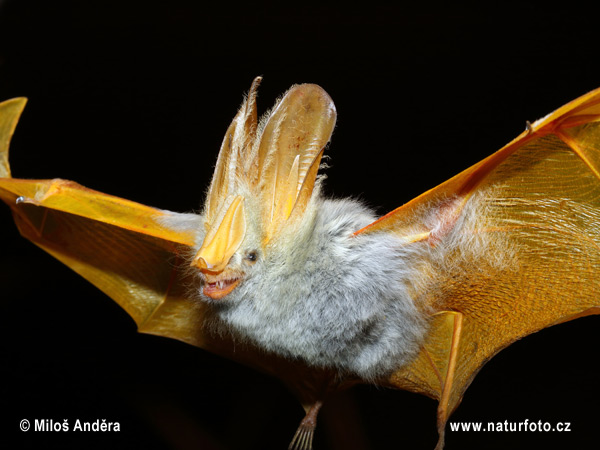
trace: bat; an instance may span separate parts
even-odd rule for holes
[[[307,413],[291,442],[290,449],[310,449],[319,409],[330,393],[362,382],[422,393],[437,400],[438,449],[443,449],[446,424],[478,370],[494,355],[518,339],[549,326],[600,312],[600,89],[588,93],[527,126],[524,132],[496,153],[379,219],[358,200],[325,198],[323,194],[322,157],[333,132],[337,113],[332,99],[321,87],[309,83],[292,87],[259,121],[256,102],[260,78],[256,78],[224,138],[201,214],[179,213],[153,208],[85,188],[66,180],[28,180],[11,178],[7,148],[26,100],[17,98],[0,104],[0,197],[9,206],[21,234],[84,277],[116,301],[135,320],[139,331],[180,340],[277,376],[296,394]]]

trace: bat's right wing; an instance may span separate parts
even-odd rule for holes
[[[135,321],[140,332],[169,337],[218,352],[218,342],[208,336],[202,323],[205,314],[204,305],[189,299],[183,260],[194,244],[194,236],[191,230],[164,225],[176,222],[183,217],[189,222],[192,215],[183,215],[153,208],[88,189],[74,182],[62,180],[27,180],[11,178],[8,162],[8,146],[19,116],[25,104],[25,99],[15,99],[0,103],[0,197],[12,210],[14,219],[22,235],[88,280],[117,302]],[[44,270],[32,262],[32,270]]]

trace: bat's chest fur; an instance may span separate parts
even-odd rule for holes
[[[285,236],[266,250],[264,259],[252,274],[217,308],[219,317],[237,332],[265,349],[287,357],[302,359],[315,366],[336,368],[340,371],[371,379],[387,374],[410,360],[416,352],[425,332],[425,323],[410,294],[411,260],[412,256],[403,246],[398,237],[387,233],[377,233],[353,237],[351,233],[374,221],[373,214],[355,201],[322,201],[312,218],[291,236]]]

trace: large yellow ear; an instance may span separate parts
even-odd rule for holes
[[[207,198],[205,211],[207,223],[212,223],[223,202],[227,197],[235,192],[237,177],[248,179],[255,184],[259,174],[256,168],[256,157],[251,155],[256,136],[257,122],[256,96],[258,87],[262,79],[261,77],[255,77],[249,92],[240,109],[230,125],[223,140]]]
[[[14,98],[0,103],[0,178],[6,178],[11,177],[10,166],[9,167],[8,156],[9,144],[20,116],[28,99],[24,98]]]
[[[317,85],[307,84],[292,87],[276,105],[257,132],[256,94],[261,78],[257,77],[254,81],[248,95],[228,129],[222,144],[205,206],[206,237],[192,264],[203,270],[218,272],[224,268],[243,240],[246,232],[244,196],[250,195],[260,199],[261,206],[262,242],[266,243],[294,212],[294,217],[302,216],[312,195],[323,150],[330,138],[336,121],[336,112],[333,102],[327,93]]]
[[[313,190],[323,150],[330,138],[336,121],[336,111],[333,101],[321,87],[313,84],[304,84],[292,87],[279,102],[270,115],[260,137],[258,148],[258,168],[261,197],[264,206],[262,221],[265,227],[265,243],[293,213],[300,216],[305,210]]]

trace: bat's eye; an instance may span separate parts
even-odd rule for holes
[[[252,263],[252,264],[256,262],[258,258],[258,253],[255,251],[251,251],[246,254],[244,259],[250,263]]]

